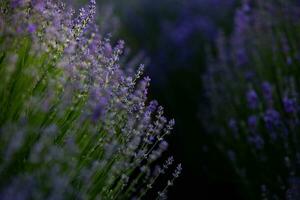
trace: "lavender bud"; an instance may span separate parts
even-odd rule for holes
[[[163,151],[167,150],[168,146],[168,143],[166,141],[162,141],[161,143],[160,141],[159,148]]]
[[[262,90],[264,97],[268,102],[272,101],[272,87],[270,83],[266,81],[264,82],[263,82],[262,86]]]
[[[283,98],[283,103],[285,112],[290,113],[296,113],[297,111],[296,103],[294,99],[291,99],[286,96]]]
[[[255,91],[253,90],[249,90],[246,95],[247,97],[247,99],[248,105],[250,109],[254,109],[258,107],[258,97]]]
[[[280,116],[278,112],[276,110],[272,109],[268,109],[265,113],[264,116],[264,120],[266,124],[267,127],[270,128],[274,126],[278,126],[280,122]]]
[[[27,28],[28,32],[32,34],[33,33],[36,31],[36,25],[32,24],[29,24]]]
[[[258,122],[257,116],[253,115],[252,115],[248,117],[248,125],[251,130],[254,130],[257,126],[257,120]]]

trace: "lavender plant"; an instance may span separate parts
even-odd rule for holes
[[[299,53],[300,47],[298,43],[300,33],[299,12],[299,2],[291,0],[287,1],[275,0],[271,1],[247,0],[242,3],[241,8],[237,10],[235,18],[235,30],[231,37],[227,38],[221,33],[218,42],[218,50],[216,58],[211,57],[208,70],[203,80],[206,87],[206,94],[210,102],[209,116],[205,119],[213,121],[207,128],[217,143],[218,148],[227,154],[228,158],[239,176],[245,193],[249,199],[299,199],[299,175],[300,170],[299,143],[299,93],[300,89],[299,80]]]
[[[52,0],[2,0],[0,4],[0,150],[0,200],[19,199],[127,199],[131,198],[142,199],[162,175],[174,165],[173,158],[168,159],[162,167],[152,171],[152,165],[157,165],[157,161],[169,145],[164,138],[170,134],[175,120],[168,121],[163,115],[163,108],[154,101],[147,101],[147,89],[150,81],[149,77],[142,78],[143,66],[140,66],[135,76],[129,76],[120,65],[120,59],[124,46],[122,41],[113,47],[108,39],[103,38],[94,20],[96,5],[95,0],[91,0],[87,6],[80,9],[78,13],[60,1]],[[181,165],[177,165],[166,186],[158,195],[157,200],[165,197],[168,189],[181,172]]]

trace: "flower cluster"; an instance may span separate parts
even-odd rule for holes
[[[266,199],[299,199],[299,178],[300,174],[299,145],[299,93],[300,89],[299,80],[299,60],[300,47],[298,43],[299,29],[299,3],[293,0],[285,1],[261,1],[257,0],[251,1],[245,0],[237,11],[235,17],[235,28],[231,37],[227,38],[221,33],[217,42],[218,46],[218,53],[216,58],[211,60],[206,74],[203,79],[206,87],[206,94],[210,102],[210,114],[207,119],[213,122],[207,126],[207,130],[212,133],[219,134],[217,146],[224,152],[228,152],[229,159],[241,180],[246,195],[251,199],[261,198]]]
[[[151,80],[147,77],[142,79],[143,66],[141,66],[135,76],[128,75],[120,65],[120,57],[123,52],[124,42],[120,41],[113,47],[108,39],[103,38],[93,20],[96,9],[96,0],[90,0],[89,4],[77,12],[59,1],[51,0],[5,0],[0,2],[0,76],[1,80],[0,91],[0,197],[5,200],[19,199],[126,199],[134,196],[143,197],[150,188],[146,186],[154,183],[156,174],[152,167],[168,146],[164,138],[170,134],[174,124],[174,120],[169,121],[163,116],[164,112],[162,107],[157,105],[156,101],[147,102],[147,89]],[[178,165],[171,180],[167,184],[164,193],[181,171],[182,166]],[[168,169],[174,164],[173,159],[167,161]]]

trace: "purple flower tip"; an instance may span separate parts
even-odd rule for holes
[[[262,83],[262,88],[263,94],[267,101],[268,100],[272,100],[272,87],[270,83],[266,81]]]
[[[34,33],[36,30],[36,25],[32,24],[29,24],[27,28],[28,32],[30,33]]]
[[[108,103],[108,102],[107,98],[103,97],[101,97],[96,107],[95,107],[92,115],[92,119],[93,121],[97,121],[103,114],[105,110],[105,108]]]
[[[33,7],[38,11],[43,12],[45,9],[45,4],[42,0],[41,2],[39,2]]]
[[[159,148],[163,150],[164,152],[168,147],[168,143],[166,141],[162,141],[159,145]]]
[[[273,125],[278,125],[280,121],[280,117],[279,113],[275,110],[273,109],[269,109],[269,111],[268,109],[264,115],[264,120],[267,126],[269,127]]]
[[[285,112],[290,113],[295,113],[297,111],[296,104],[294,99],[291,99],[287,97],[284,97],[283,99],[283,103]]]
[[[257,118],[256,116],[252,115],[248,117],[248,126],[253,129],[256,128],[258,119]]]
[[[11,3],[12,8],[15,8],[23,6],[24,2],[24,0],[12,0]]]
[[[249,108],[253,109],[257,108],[258,104],[258,97],[255,91],[254,90],[250,90],[248,91],[246,97],[247,95],[247,100]]]

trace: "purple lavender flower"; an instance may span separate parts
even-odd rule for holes
[[[103,112],[103,107],[101,105],[97,105],[97,106],[94,111],[92,116],[92,120],[95,121],[97,121],[99,119]]]
[[[45,10],[45,1],[41,0],[37,0],[33,3],[34,5],[34,7],[37,11],[42,12]]]
[[[168,147],[168,143],[166,141],[162,141],[161,143],[160,141],[159,148],[162,149],[164,152]]]
[[[250,129],[254,130],[257,126],[258,121],[257,116],[253,115],[252,115],[248,117],[248,125],[250,128]]]
[[[31,24],[28,25],[27,29],[29,33],[34,33],[36,30],[36,25],[31,23]]]
[[[268,82],[266,81],[262,83],[262,90],[264,98],[269,102],[273,101],[272,100],[272,85]]]
[[[242,66],[246,65],[248,61],[248,57],[245,49],[241,48],[239,48],[238,50],[237,48],[236,56],[237,66]]]
[[[23,0],[12,0],[11,2],[11,6],[14,8],[20,7],[24,5],[25,1]]]
[[[156,100],[152,100],[149,104],[147,108],[147,111],[152,112],[150,113],[154,112],[158,105],[158,102]]]
[[[105,43],[104,48],[104,55],[107,57],[111,57],[113,51],[111,45],[109,43]]]
[[[296,103],[294,99],[291,99],[286,96],[283,98],[283,103],[285,112],[290,113],[295,113],[297,112],[297,108]]]
[[[247,96],[247,100],[249,108],[254,109],[258,107],[258,97],[255,91],[251,89],[251,90],[248,91],[246,95]]]
[[[274,109],[269,109],[265,112],[264,116],[264,120],[266,124],[267,128],[271,128],[275,126],[278,126],[280,123],[280,114]]]

